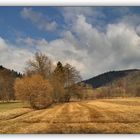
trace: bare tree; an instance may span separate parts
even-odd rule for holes
[[[64,67],[64,76],[65,74],[64,78],[65,84],[64,82],[64,87],[66,91],[65,96],[65,101],[66,101],[68,102],[72,96],[77,96],[78,98],[82,98],[82,94],[81,94],[82,92],[80,91],[84,88],[80,85],[77,85],[79,84],[77,83],[81,81],[81,77],[79,71],[78,72],[74,66],[73,68],[70,64],[66,64]]]
[[[48,79],[49,77],[50,79],[50,74],[51,76],[53,66],[51,60],[44,54],[40,53],[36,53],[33,60],[29,60],[27,63],[27,67],[25,69],[26,75],[39,74],[43,76],[43,77]]]

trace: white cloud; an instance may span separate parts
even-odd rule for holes
[[[39,29],[48,31],[52,31],[56,29],[57,25],[58,24],[54,21],[48,21],[48,19],[43,15],[41,15],[43,14],[35,11],[34,11],[30,8],[23,8],[23,10],[21,12],[21,16],[25,19],[29,20],[30,21],[38,27]]]
[[[20,45],[22,44],[23,45],[29,47],[41,46],[45,46],[48,45],[48,41],[42,38],[43,39],[34,39],[30,37],[24,38],[19,37],[19,38],[16,39],[16,43]]]
[[[4,49],[8,47],[7,46],[4,40],[2,40],[4,39],[0,37],[0,51],[6,50]]]
[[[92,20],[96,20],[96,18],[104,18],[105,16],[105,15],[101,10],[101,9],[99,10],[98,11],[96,7],[63,7],[61,11],[64,18],[66,22],[73,22],[77,19],[77,15],[84,15],[84,16],[92,18]],[[99,7],[97,8],[99,9]]]
[[[63,30],[61,38],[50,41],[43,38],[41,39],[35,39],[30,37],[24,38],[18,38],[17,41],[20,44],[24,46],[28,46],[28,47],[20,49],[17,47],[7,43],[4,39],[0,39],[0,54],[0,58],[1,56],[0,62],[11,68],[18,68],[21,72],[24,66],[25,67],[24,62],[32,56],[32,52],[39,51],[45,53],[52,59],[56,62],[58,61],[62,61],[62,63],[69,63],[76,67],[81,73],[84,79],[89,78],[98,74],[111,70],[115,70],[133,68],[140,68],[140,62],[139,64],[140,56],[140,38],[138,34],[139,30],[139,24],[128,24],[130,20],[132,20],[130,15],[129,18],[124,17],[115,23],[111,23],[106,26],[106,31],[101,31],[89,21],[87,17],[93,17],[92,14],[93,10],[89,8],[77,8],[77,10],[69,8],[64,9],[64,17],[67,23],[69,23],[69,29]],[[24,9],[25,18],[30,17],[32,22],[37,23],[41,16],[43,15],[39,13],[35,16],[31,9]],[[100,15],[104,16],[95,10],[95,17],[98,17]],[[137,22],[134,17],[135,23],[139,23]],[[31,12],[33,14],[27,14]],[[32,15],[31,17],[28,15]],[[67,21],[71,21],[70,23]]]
[[[12,69],[13,69],[19,72],[23,72],[24,70],[25,65],[26,61],[32,57],[33,55],[32,53],[25,49],[22,49],[12,45],[12,44],[7,43],[4,39],[0,37],[0,64],[7,68]]]
[[[33,44],[34,44],[36,50],[43,51],[41,52],[45,53],[56,62],[58,61],[62,61],[64,63],[69,63],[76,67],[81,73],[84,79],[89,78],[96,75],[106,71],[133,68],[140,68],[140,62],[139,64],[140,56],[140,37],[138,36],[134,27],[130,25],[128,25],[122,22],[114,24],[109,24],[106,29],[106,32],[102,32],[96,29],[96,28],[86,21],[86,17],[83,15],[79,15],[75,21],[74,21],[70,30],[68,30],[64,31],[61,38],[56,40],[48,41],[44,39],[38,40],[36,40],[29,38],[24,39],[27,43],[29,46]]]

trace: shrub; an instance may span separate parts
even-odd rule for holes
[[[52,100],[51,95],[52,91],[52,87],[49,81],[44,79],[43,78],[42,76],[38,75],[33,75],[30,77],[25,77],[21,79],[17,79],[15,83],[14,89],[15,89],[16,98],[24,101],[28,101],[30,104],[32,108],[37,109],[42,109],[47,107],[52,104]]]

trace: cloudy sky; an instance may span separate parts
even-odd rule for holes
[[[35,52],[39,51],[44,53],[48,55],[54,62],[61,61],[65,64],[65,63],[69,63],[76,67],[81,73],[83,79],[89,78],[99,74],[105,72],[112,70],[118,70],[136,68],[140,68],[140,7],[0,7],[0,65],[3,65],[5,67],[16,70],[19,72],[23,72],[27,60],[32,58]]]

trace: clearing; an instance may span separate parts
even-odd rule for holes
[[[0,133],[16,134],[19,133],[56,133],[140,133],[140,98],[119,98],[117,99],[101,99],[89,101],[73,102],[55,105],[47,109],[39,110],[35,110],[28,108],[18,106],[18,108],[14,109],[15,106],[9,110],[0,113]],[[0,109],[1,109],[2,104],[1,102]]]

